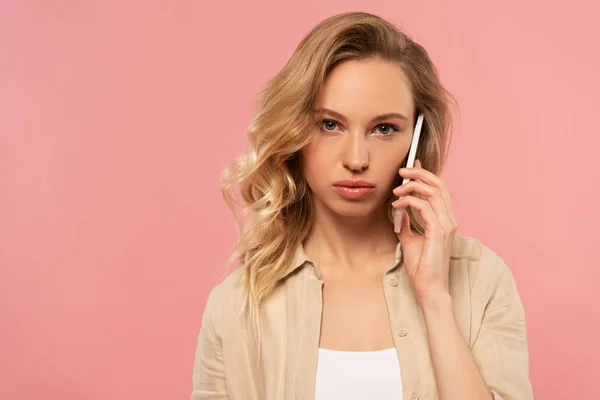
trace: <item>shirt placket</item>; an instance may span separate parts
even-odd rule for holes
[[[299,305],[298,312],[296,331],[293,335],[296,339],[288,345],[288,349],[294,353],[293,374],[290,378],[292,387],[287,398],[298,400],[314,399],[314,396],[321,323],[322,309],[322,290],[323,282],[318,276],[308,269],[303,270],[303,286],[295,302]]]
[[[399,267],[387,273],[384,279],[384,291],[388,308],[390,322],[400,367],[403,385],[403,394],[405,399],[416,400],[427,398],[429,390],[425,386],[423,376],[426,367],[424,357],[428,355],[425,341],[424,326],[420,317],[419,308],[411,288],[409,279],[404,268]]]

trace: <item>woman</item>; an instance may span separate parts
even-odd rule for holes
[[[211,291],[204,313],[195,362],[192,399],[461,399],[529,399],[533,397],[528,374],[528,357],[523,308],[510,270],[494,252],[476,240],[456,234],[457,226],[446,184],[438,177],[449,141],[451,96],[446,92],[426,51],[387,21],[367,13],[345,13],[325,20],[304,38],[283,70],[271,81],[261,95],[257,113],[249,129],[249,151],[225,170],[223,188],[232,210],[232,189],[239,186],[246,210],[234,259],[240,260],[241,266]],[[414,168],[400,169],[406,160],[417,114],[425,116]],[[404,214],[399,232],[394,229],[392,210]],[[399,185],[402,178],[411,178],[410,183]]]

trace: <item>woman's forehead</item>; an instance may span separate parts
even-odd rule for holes
[[[402,69],[395,63],[378,60],[363,60],[357,61],[353,60],[342,63],[332,70],[325,82],[317,100],[316,108],[333,110],[343,115],[360,113],[369,116],[390,113],[398,113],[409,116],[413,114],[414,104],[408,78]]]

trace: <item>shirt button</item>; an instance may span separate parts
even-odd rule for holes
[[[420,396],[416,393],[412,393],[410,398],[412,399],[410,400],[419,400]]]
[[[401,337],[406,337],[408,332],[407,331],[405,328],[401,328],[398,332],[398,336]]]
[[[398,286],[398,282],[397,279],[393,278],[391,279],[390,279],[389,283],[392,287],[396,287]]]

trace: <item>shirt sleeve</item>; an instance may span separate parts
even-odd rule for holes
[[[472,347],[472,353],[487,384],[496,400],[533,400],[533,394],[529,376],[529,360],[526,334],[524,309],[512,273],[503,260],[494,254],[491,259],[487,258],[487,262],[497,263],[495,267],[500,269],[496,287],[483,313],[483,317],[480,331]]]
[[[224,400],[229,398],[227,390],[223,357],[222,343],[216,331],[213,318],[214,306],[211,293],[206,305],[199,334],[193,369],[193,390],[191,396],[191,400]]]

